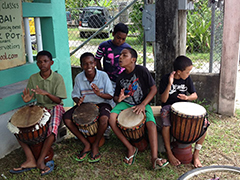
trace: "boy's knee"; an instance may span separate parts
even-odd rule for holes
[[[99,123],[103,125],[108,124],[109,118],[106,116],[104,115],[99,118]]]
[[[63,118],[63,123],[66,125],[68,125],[72,123],[72,120]]]
[[[116,124],[117,118],[117,114],[116,113],[112,113],[110,114],[109,123],[111,125]]]
[[[150,121],[146,122],[147,129],[149,126],[149,128],[153,128],[157,126],[156,125],[153,121]]]

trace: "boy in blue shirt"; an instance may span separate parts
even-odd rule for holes
[[[72,97],[76,105],[65,113],[63,117],[64,122],[73,134],[83,143],[85,147],[75,159],[80,162],[85,160],[90,152],[92,157],[87,161],[92,162],[97,162],[100,160],[101,156],[99,152],[99,143],[108,125],[108,121],[110,116],[111,107],[108,103],[108,100],[112,99],[113,95],[113,91],[112,84],[108,76],[105,72],[97,70],[96,68],[96,62],[92,53],[87,52],[82,54],[80,58],[81,67],[83,68],[83,72],[80,73],[76,76],[75,81],[74,88],[72,92]],[[99,112],[100,114],[98,120],[99,124],[97,132],[96,138],[92,145],[90,143],[79,130],[77,126],[72,119],[72,115],[75,109],[83,103],[92,103],[96,104],[99,108]]]

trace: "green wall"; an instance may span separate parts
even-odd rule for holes
[[[23,13],[23,17],[40,17],[41,24],[43,45],[43,49],[51,52],[53,56],[54,64],[52,67],[52,69],[62,75],[64,79],[67,91],[68,98],[64,101],[64,106],[72,106],[73,104],[71,97],[72,86],[71,69],[69,49],[66,17],[65,6],[65,0],[36,0],[31,3],[24,2],[22,3]],[[34,73],[38,72],[39,70],[35,62],[33,63],[28,63],[28,62],[24,65],[0,71],[0,75],[1,79],[0,84],[0,88],[3,88],[13,84],[27,79]],[[21,92],[5,97],[0,97],[0,107],[5,107],[0,109],[0,114],[4,113],[22,106],[26,104],[21,100]]]

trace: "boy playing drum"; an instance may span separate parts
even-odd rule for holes
[[[176,102],[187,101],[192,101],[197,99],[197,94],[195,88],[191,79],[189,75],[193,67],[192,62],[190,59],[184,56],[180,56],[175,59],[173,66],[174,66],[174,70],[172,73],[164,75],[160,83],[159,92],[161,95],[162,107],[161,112],[162,134],[166,150],[170,164],[177,166],[182,163],[173,155],[170,145],[170,127],[171,125],[169,115],[172,104]],[[193,161],[194,167],[203,167],[199,159],[199,152],[201,148],[206,135],[206,132],[196,144],[193,156]],[[191,94],[187,96],[187,92]]]
[[[40,70],[40,72],[32,75],[28,82],[27,88],[24,89],[22,97],[24,102],[28,102],[32,100],[32,99],[36,99],[38,105],[44,107],[50,111],[51,116],[49,124],[49,128],[47,133],[47,137],[44,142],[42,150],[41,150],[39,158],[36,161],[32,152],[29,146],[23,142],[19,140],[18,141],[25,153],[26,157],[26,162],[22,163],[21,167],[10,170],[11,173],[18,173],[25,172],[37,167],[41,170],[41,175],[45,175],[50,173],[54,167],[54,162],[50,161],[45,164],[44,160],[52,145],[55,140],[57,139],[58,127],[60,124],[64,110],[62,100],[63,99],[67,98],[65,86],[64,81],[61,75],[51,70],[51,66],[55,63],[53,62],[51,53],[47,51],[39,51],[36,58],[37,60],[37,65]]]
[[[114,96],[114,100],[117,104],[111,112],[110,118],[109,122],[112,129],[117,136],[123,143],[128,149],[127,157],[125,157],[124,162],[129,165],[133,164],[138,151],[138,149],[131,144],[123,134],[117,126],[117,117],[120,112],[125,109],[131,107],[133,111],[137,114],[146,113],[146,125],[148,132],[148,136],[150,144],[151,150],[151,161],[153,169],[158,169],[164,167],[168,162],[164,159],[158,158],[157,133],[154,116],[150,105],[148,104],[152,99],[157,92],[155,82],[149,72],[146,68],[142,66],[136,65],[137,53],[134,49],[130,48],[124,48],[120,54],[119,63],[120,66],[125,69],[122,74],[120,74],[116,84],[116,87]]]
[[[99,143],[108,125],[108,121],[110,116],[111,106],[107,103],[113,98],[113,91],[112,84],[106,72],[100,71],[95,68],[96,62],[92,53],[87,52],[82,54],[80,58],[81,68],[82,66],[83,71],[76,76],[75,81],[74,88],[72,92],[72,97],[76,105],[65,113],[63,117],[64,122],[69,129],[84,145],[84,149],[79,153],[75,159],[80,162],[85,160],[91,152],[89,162],[97,162],[100,160],[101,156],[99,152]],[[90,143],[79,130],[77,126],[73,121],[72,115],[75,110],[79,105],[81,109],[81,103],[92,103],[96,104],[99,108],[99,112],[100,114],[98,119],[99,125],[97,132],[96,138],[92,145]]]

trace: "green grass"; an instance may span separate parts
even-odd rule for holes
[[[139,56],[137,62],[138,64],[142,64],[143,62],[143,42],[138,41],[138,37],[127,37],[126,42],[132,46],[135,50],[137,50]],[[68,28],[68,34],[69,40],[76,41],[84,42],[88,38],[80,38],[79,34],[79,30],[77,28],[71,27],[73,28]],[[100,39],[94,38],[89,41],[85,46],[98,46],[100,43],[109,39],[113,39],[112,34],[109,38],[105,39]],[[149,63],[153,63],[154,61],[154,59],[148,56],[150,55],[154,54],[153,53],[152,45],[147,44],[146,50],[147,50],[146,62]],[[79,65],[78,61],[77,63],[74,57],[73,59],[71,55],[71,64],[77,66]],[[70,47],[70,51],[71,51],[77,48],[76,47],[72,47],[74,46]],[[97,52],[93,52],[94,54]],[[80,45],[80,44],[81,43],[77,44]],[[92,48],[87,48],[90,49]]]
[[[5,156],[4,158],[0,159],[0,173],[12,180],[17,179],[35,180],[36,179],[56,179],[60,180],[64,179],[91,179],[95,180],[106,179],[112,180],[113,179],[126,179],[173,180],[177,179],[181,175],[193,168],[191,164],[181,165],[176,167],[169,165],[160,170],[154,171],[152,170],[150,160],[150,148],[149,148],[143,152],[138,153],[134,163],[132,166],[128,166],[123,163],[123,159],[128,151],[113,133],[111,139],[105,142],[105,144],[99,149],[102,157],[99,163],[95,163],[91,164],[86,161],[79,163],[73,159],[74,155],[83,149],[83,144],[78,140],[74,138],[69,131],[69,137],[60,142],[53,145],[55,156],[54,155],[55,166],[54,171],[50,174],[42,178],[38,169],[21,174],[15,175],[9,173],[9,169],[20,166],[20,164],[24,161],[25,157],[22,149],[18,149]],[[240,136],[239,123],[240,125],[240,108],[236,112],[236,117],[223,116],[210,112],[209,117],[211,124],[208,129],[208,133],[205,140],[201,151],[200,152],[200,160],[204,166],[215,165],[228,165],[239,166],[240,150],[239,142]],[[165,153],[159,154],[159,157],[167,158]]]
[[[129,44],[137,51],[139,56],[137,62],[138,64],[142,64],[143,62],[143,42],[141,41],[139,41],[138,37],[127,37],[126,42]],[[209,53],[200,53],[194,52],[196,53],[188,53],[186,54],[194,63],[197,62],[196,66],[198,66],[195,68],[201,68],[204,62],[205,63],[209,61]],[[78,42],[83,42],[88,39],[86,38],[80,38],[78,28],[70,27],[72,28],[68,28],[68,32],[69,40],[75,41]],[[112,34],[110,37],[106,39],[102,39],[94,38],[89,41],[85,46],[86,48],[91,50],[92,49],[87,47],[92,46],[98,46],[100,43],[109,39],[113,39]],[[153,54],[153,48],[151,44],[147,43],[146,49],[147,53],[146,58],[146,63],[154,63]],[[77,66],[79,66],[79,62],[73,56],[75,55],[71,56],[71,64]],[[70,46],[70,51],[74,50],[77,47],[72,46],[71,48]],[[97,52],[93,52],[94,55]],[[80,45],[80,43],[77,44]]]
[[[199,53],[196,52],[192,53],[186,53],[186,56],[190,58],[193,62],[209,62],[210,56],[210,54],[208,53]]]

